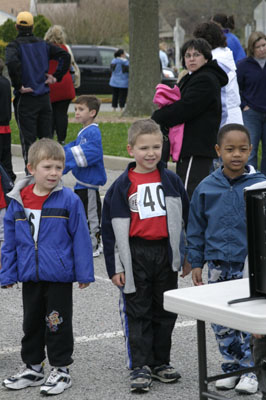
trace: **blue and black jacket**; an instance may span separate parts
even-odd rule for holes
[[[19,89],[23,86],[32,88],[33,92],[28,94],[35,96],[39,96],[49,92],[49,86],[45,82],[47,78],[46,74],[48,73],[49,67],[49,60],[54,59],[59,61],[57,69],[53,75],[57,80],[59,82],[70,67],[70,54],[60,47],[47,42],[42,39],[36,37],[31,33],[19,32],[18,37],[6,47],[6,63],[11,80],[15,95],[18,94]]]

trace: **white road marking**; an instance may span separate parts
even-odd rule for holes
[[[85,336],[77,337],[74,340],[76,344],[81,344],[89,342],[94,341],[109,339],[120,337],[123,337],[123,332],[121,331],[115,331],[113,332],[108,332],[89,336]],[[11,353],[20,352],[22,347],[18,346],[13,346],[15,347],[6,347],[0,350],[0,355],[8,354]],[[196,325],[196,321],[194,320],[185,320],[187,321],[178,322],[175,324],[175,328],[184,328]]]
[[[112,281],[108,278],[104,278],[100,276],[95,275],[96,282],[98,280],[106,281],[107,282],[112,283]]]

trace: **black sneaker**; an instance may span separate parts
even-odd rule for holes
[[[54,395],[62,393],[65,389],[70,388],[72,385],[71,378],[69,374],[69,371],[65,372],[63,371],[59,368],[53,368],[48,378],[43,386],[41,386],[40,393],[44,395]]]
[[[178,380],[181,376],[177,370],[173,367],[170,365],[169,365],[163,364],[165,365],[158,366],[153,368],[151,374],[152,378],[159,380],[164,383],[170,383]]]
[[[33,387],[38,386],[43,384],[45,380],[44,376],[44,372],[43,368],[38,372],[32,369],[30,365],[26,365],[22,370],[15,375],[11,377],[4,380],[2,384],[5,387],[9,389],[16,390],[22,389],[28,387]]]
[[[147,366],[143,366],[142,368],[138,367],[133,370],[130,374],[131,386],[131,391],[142,392],[148,392],[152,383],[151,372],[150,368]]]

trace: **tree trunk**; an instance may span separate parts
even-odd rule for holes
[[[129,49],[130,57],[129,88],[127,104],[124,115],[131,116],[150,116],[155,107],[152,102],[156,86],[160,81],[159,43],[158,3],[158,0],[129,0],[129,35],[130,45]]]

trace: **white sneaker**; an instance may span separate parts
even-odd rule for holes
[[[236,385],[239,378],[238,376],[233,376],[231,377],[226,378],[218,380],[217,380],[215,385],[217,390],[227,390],[234,389]]]
[[[44,371],[42,367],[40,371],[41,372],[36,372],[36,371],[32,369],[30,365],[26,365],[22,370],[15,375],[11,377],[4,380],[2,384],[5,387],[9,389],[17,390],[22,389],[28,387],[33,387],[38,386],[43,384],[45,380],[44,375]]]
[[[253,373],[249,373],[241,376],[239,383],[237,384],[235,388],[236,392],[240,393],[249,394],[253,394],[257,392],[258,388],[258,381],[256,375]]]
[[[97,250],[93,251],[93,257],[99,257],[100,255],[100,253],[98,249],[95,249]]]
[[[71,378],[69,374],[69,371],[67,369],[67,373],[63,371],[59,368],[53,368],[48,378],[45,383],[40,389],[40,393],[46,395],[54,395],[62,393],[65,389],[70,388],[72,385]]]
[[[102,242],[98,244],[98,250],[101,255],[103,252],[103,246]]]

